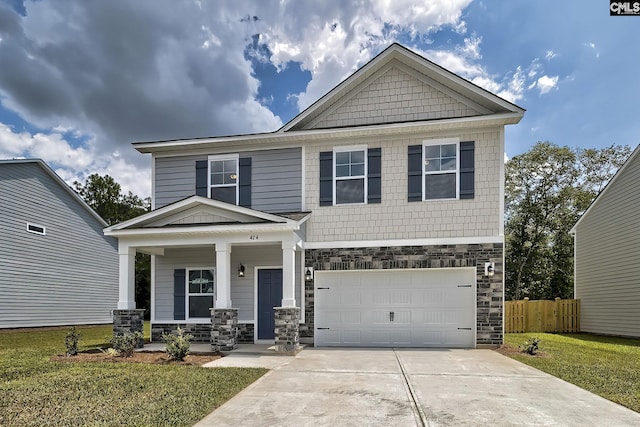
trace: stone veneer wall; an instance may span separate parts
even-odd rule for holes
[[[221,309],[211,308],[211,346],[214,351],[219,351],[223,350],[228,351],[237,348],[237,341],[238,309],[234,308],[219,308]]]
[[[328,249],[310,249],[305,251],[305,266],[312,266],[316,272],[326,270],[356,270],[475,267],[477,282],[477,321],[476,340],[478,345],[497,345],[503,343],[503,243],[473,244],[422,246],[352,248]],[[313,280],[305,283],[305,323],[300,326],[300,334],[303,339],[313,337],[314,329],[314,311]],[[484,262],[495,262],[495,274],[492,278],[484,276]]]
[[[274,307],[275,337],[275,350],[279,353],[290,353],[294,354],[300,350],[299,332],[300,308],[296,307]]]
[[[131,332],[139,332],[144,333],[143,328],[145,309],[132,309],[130,310],[118,309],[113,311],[113,335],[122,335]],[[144,339],[138,342],[137,348],[142,348],[144,344]]]
[[[165,323],[152,323],[151,338],[152,342],[162,342],[162,334],[167,333],[176,333],[178,325],[180,327],[188,333],[194,336],[193,343],[211,343],[211,323],[201,324],[203,323],[195,324]],[[251,324],[238,324],[237,339],[238,343],[254,343],[254,324],[250,323]]]

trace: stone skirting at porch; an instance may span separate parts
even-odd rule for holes
[[[162,334],[171,333],[176,334],[178,326],[186,332],[194,336],[193,343],[211,343],[211,323],[186,324],[174,323],[152,323],[151,328],[151,341],[162,343]],[[254,323],[238,323],[237,328],[237,343],[254,343]]]
[[[237,346],[237,339],[238,309],[232,308],[211,308],[211,346],[214,351],[231,350],[235,349]]]
[[[144,316],[145,310],[143,309],[118,309],[113,311],[113,335],[123,335],[132,332],[139,332],[143,333]],[[142,348],[144,344],[144,339],[138,342],[137,348]]]
[[[478,346],[502,344],[503,338],[503,243],[489,243],[487,244],[469,244],[352,248],[328,249],[306,249],[305,254],[305,266],[313,267],[315,271],[338,270],[411,269],[476,267],[477,300],[477,320],[476,341]],[[303,342],[313,337],[314,331],[314,284],[313,280],[305,282],[305,323],[300,326],[300,335]],[[484,275],[484,262],[495,262],[495,275],[491,278]]]
[[[300,308],[296,307],[274,307],[275,333],[275,349],[277,353],[294,354],[301,350],[299,338],[300,338],[299,330]]]

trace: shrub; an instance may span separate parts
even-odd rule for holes
[[[183,361],[185,357],[189,354],[190,348],[190,342],[193,338],[193,336],[189,334],[185,334],[183,330],[178,326],[176,334],[163,334],[162,338],[166,345],[165,346],[166,351],[171,359],[177,361]]]
[[[110,341],[111,345],[121,356],[126,357],[131,357],[138,346],[139,343],[143,342],[143,336],[142,332],[129,332],[122,334],[114,334]]]
[[[536,353],[539,349],[539,343],[542,341],[538,338],[533,338],[533,339],[529,341],[525,341],[525,343],[521,346],[520,347],[522,352],[531,355],[535,355]]]
[[[74,356],[78,354],[78,345],[81,335],[76,329],[74,325],[67,333],[65,336],[66,356]]]

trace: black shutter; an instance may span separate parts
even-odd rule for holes
[[[368,189],[368,197],[367,199],[368,203],[381,203],[381,148],[368,149],[368,166],[367,177],[368,181],[367,185]]]
[[[329,151],[330,152],[320,152],[320,193],[319,202],[320,206],[328,206],[333,205],[333,152]]]
[[[466,142],[460,142],[460,184],[459,195],[460,199],[474,199],[474,141],[468,141]]]
[[[239,158],[239,198],[238,205],[249,208],[251,208],[251,197],[252,199],[251,190],[251,182],[252,178],[251,176],[252,160],[249,156],[249,158]]]
[[[422,165],[422,145],[413,145],[408,147],[408,202],[417,201],[422,201],[422,188],[423,184]]]
[[[209,197],[208,192],[208,181],[207,177],[208,171],[208,160],[201,160],[196,162],[196,195],[203,197]]]
[[[185,320],[185,297],[186,283],[185,279],[186,275],[186,269],[174,269],[174,320]]]

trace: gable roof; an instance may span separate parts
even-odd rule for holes
[[[4,164],[35,164],[41,167],[53,180],[76,200],[80,204],[82,208],[86,210],[104,227],[108,226],[108,223],[102,218],[60,177],[56,174],[54,170],[41,159],[7,159],[5,160],[0,160],[0,167]]]
[[[308,140],[377,136],[405,133],[417,133],[427,131],[441,131],[479,126],[514,124],[520,121],[526,110],[488,91],[428,60],[395,42],[278,130],[271,132],[225,136],[134,142],[134,148],[141,153],[151,153],[214,147],[234,149],[240,141],[247,147],[254,148],[281,143],[301,143]],[[397,66],[436,88],[477,111],[477,114],[458,117],[419,118],[414,121],[391,121],[387,123],[376,122],[372,124],[358,123],[344,127],[321,127],[309,129],[309,125],[324,114],[340,106],[342,101],[349,99],[386,67]]]
[[[524,114],[524,109],[488,91],[432,62],[398,43],[394,43],[379,54],[290,121],[276,132],[285,132],[293,130],[301,130],[321,114],[329,109],[350,92],[355,89],[382,68],[394,62],[402,64],[429,78],[432,82],[439,86],[450,89],[474,104],[479,111],[483,110],[487,113],[509,113]]]
[[[229,232],[258,227],[280,228],[296,230],[310,217],[310,212],[304,212],[273,214],[255,210],[199,196],[191,196],[129,220],[104,229],[105,235],[120,235],[146,233],[151,233],[162,230],[196,228],[200,229],[204,226],[210,233],[217,229],[221,232]],[[200,218],[198,220],[190,221],[194,217]]]
[[[611,191],[610,189],[619,177],[623,174],[624,170],[638,158],[640,158],[640,143],[631,154],[624,164],[620,167],[616,173],[606,185],[595,198],[584,213],[568,233],[575,234],[578,226],[582,221],[590,212],[594,206],[599,203],[599,202],[602,197],[606,192]]]

